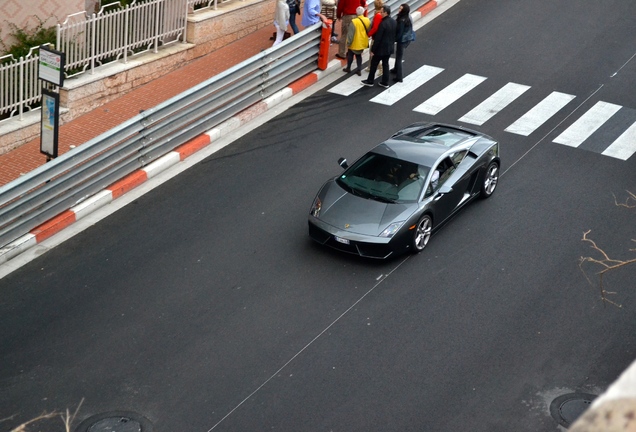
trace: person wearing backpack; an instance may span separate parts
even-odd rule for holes
[[[403,82],[403,70],[402,66],[404,50],[410,43],[414,39],[414,35],[412,23],[410,16],[410,6],[405,3],[400,5],[396,19],[397,24],[396,33],[395,67],[390,71],[395,74],[394,82]]]

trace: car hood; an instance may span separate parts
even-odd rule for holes
[[[341,230],[348,231],[359,234],[377,236],[393,222],[402,222],[409,218],[417,208],[417,203],[386,203],[361,197],[347,192],[332,180],[324,185],[319,195],[322,205],[319,219]]]

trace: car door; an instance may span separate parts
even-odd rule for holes
[[[448,218],[461,199],[461,194],[457,194],[452,188],[451,178],[456,168],[451,158],[445,157],[434,168],[432,172],[431,179],[427,188],[426,197],[432,197],[432,201],[430,207],[433,213],[435,224],[439,224]]]

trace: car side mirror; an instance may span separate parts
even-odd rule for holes
[[[338,164],[344,169],[348,168],[348,164],[346,158],[342,158],[342,157],[338,160]]]

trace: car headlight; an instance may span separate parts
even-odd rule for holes
[[[400,229],[404,222],[400,222],[396,222],[389,225],[380,235],[380,237],[391,237]]]
[[[319,217],[322,205],[321,200],[317,197],[316,197],[312,205],[310,212],[311,215],[315,217]]]

